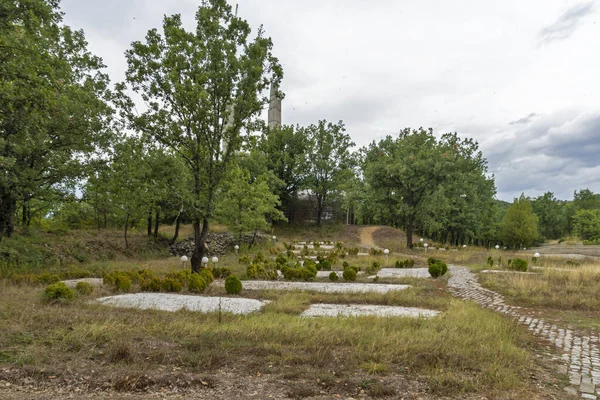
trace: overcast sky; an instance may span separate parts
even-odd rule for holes
[[[550,190],[559,198],[571,199],[574,191],[585,187],[600,193],[600,11],[600,5],[592,1],[544,0],[402,0],[239,0],[239,14],[255,28],[262,24],[274,43],[274,52],[284,67],[282,120],[284,124],[310,124],[322,119],[345,122],[347,130],[357,145],[361,146],[407,127],[432,127],[437,135],[456,131],[462,136],[476,138],[496,178],[499,199],[510,200],[522,193],[533,197]],[[149,29],[160,28],[164,14],[180,13],[188,27],[192,28],[199,0],[62,0],[66,24],[85,31],[91,52],[102,57],[113,82],[124,80],[125,63],[124,52],[133,40],[142,40]]]

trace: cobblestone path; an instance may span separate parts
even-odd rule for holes
[[[451,276],[448,283],[450,291],[455,295],[461,298],[474,301],[482,306],[504,314],[513,318],[520,324],[526,325],[529,330],[537,336],[547,340],[556,347],[561,355],[563,365],[560,372],[568,374],[572,386],[565,389],[569,394],[578,395],[585,399],[600,399],[600,353],[599,346],[600,342],[598,336],[588,336],[577,332],[569,328],[559,327],[534,316],[521,307],[506,305],[503,296],[495,292],[482,287],[478,282],[476,275],[466,268],[458,266],[449,266]]]

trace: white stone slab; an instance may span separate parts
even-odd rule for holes
[[[78,282],[86,282],[94,286],[102,286],[103,284],[103,279],[101,278],[84,278],[80,279],[68,280],[63,281],[68,287],[75,288]]]
[[[125,308],[152,309],[166,311],[173,311],[186,310],[205,313],[215,312],[219,310],[219,303],[222,312],[228,312],[236,314],[248,314],[254,312],[258,312],[269,301],[261,301],[253,299],[220,297],[210,297],[164,293],[138,293],[134,294],[126,294],[100,298],[96,300],[102,304]]]
[[[328,278],[331,272],[335,272],[336,274],[339,278],[343,278],[343,271],[317,271],[317,277],[320,278]],[[356,274],[359,275],[364,275],[365,273],[364,271],[360,271]]]
[[[377,276],[381,278],[399,278],[403,277],[424,278],[429,278],[430,276],[427,268],[383,268],[377,272]],[[369,279],[374,279],[375,275],[373,276],[369,276]]]
[[[400,316],[418,318],[431,318],[439,314],[439,311],[424,309],[409,307],[387,306],[375,305],[351,304],[313,304],[310,308],[302,313],[301,316],[306,317],[316,317],[320,316],[333,317],[377,316],[388,317]]]
[[[294,282],[272,281],[254,281],[248,280],[242,282],[244,290],[288,290],[313,291],[329,293],[347,293],[351,292],[364,293],[368,292],[385,293],[393,291],[409,289],[410,285],[379,284],[365,283],[354,283],[342,282],[338,283],[322,282]]]

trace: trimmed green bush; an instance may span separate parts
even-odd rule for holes
[[[343,272],[343,276],[344,280],[349,281],[356,281],[357,275],[357,271],[353,268],[346,268]]]
[[[203,268],[200,273],[200,275],[205,281],[207,286],[210,286],[214,280],[214,277],[211,271],[207,268]]]
[[[337,273],[332,271],[329,275],[329,280],[333,282],[334,282],[338,281],[339,277],[338,277]]]
[[[149,276],[142,278],[140,282],[140,290],[144,292],[159,292],[161,287],[161,281],[158,277],[154,277]]]
[[[513,259],[511,264],[509,267],[509,269],[516,271],[526,272],[528,268],[528,263],[526,260],[520,259],[516,258],[518,259]]]
[[[115,277],[114,286],[115,289],[120,292],[128,292],[131,288],[132,284],[131,280],[127,274],[123,273],[117,273]]]
[[[330,271],[331,269],[331,263],[329,260],[325,260],[316,265],[317,269],[323,271]]]
[[[430,274],[433,278],[436,278],[442,276],[446,274],[448,269],[447,265],[443,260],[432,257],[428,259],[428,270]]]
[[[192,273],[188,282],[188,289],[190,292],[197,293],[201,293],[205,290],[207,286],[206,282],[200,274],[194,273],[193,274]]]
[[[342,265],[342,266],[344,269],[349,267],[350,266],[348,262],[346,261],[344,261]]]
[[[490,268],[494,266],[494,261],[492,257],[490,256],[488,256],[486,263]]]
[[[247,265],[251,263],[250,257],[247,255],[245,255],[239,258],[239,263],[242,264]]]
[[[276,260],[275,260],[278,266],[280,266],[280,267],[284,265],[288,262],[288,257],[282,254],[279,254],[276,258]]]
[[[90,294],[94,291],[94,287],[88,282],[81,281],[76,284],[75,290],[80,294],[85,296]]]
[[[180,283],[182,287],[187,286],[188,281],[191,275],[191,271],[187,270],[183,271],[173,272],[167,274],[166,277],[175,280]]]
[[[174,279],[170,278],[166,278],[161,282],[161,286],[164,291],[169,292],[178,292],[182,291],[183,287],[181,283],[178,281]]]
[[[227,293],[227,294],[231,294],[236,295],[240,293],[242,289],[242,283],[236,276],[232,275],[226,278],[225,283],[225,289]]]
[[[64,282],[57,282],[47,286],[44,291],[43,295],[43,299],[48,302],[68,302],[73,299],[75,294],[73,290],[67,286]]]
[[[220,268],[216,267],[211,269],[210,269],[212,273],[214,278],[219,279],[224,279],[231,275],[232,275],[232,271],[228,268],[222,267],[224,268]]]
[[[42,284],[51,284],[60,282],[61,280],[59,275],[47,273],[42,273],[37,279],[38,282]]]

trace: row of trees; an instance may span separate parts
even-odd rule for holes
[[[272,41],[259,29],[253,37],[250,27],[224,0],[207,0],[198,8],[195,31],[185,31],[179,15],[165,17],[162,30],[150,30],[143,41],[134,42],[126,53],[127,66],[126,80],[111,87],[100,59],[87,52],[84,34],[62,24],[57,0],[5,1],[0,6],[0,164],[0,237],[11,234],[17,221],[26,226],[35,218],[71,227],[123,227],[125,239],[131,226],[146,225],[149,236],[158,236],[160,222],[174,223],[176,241],[182,220],[193,224],[196,247],[191,263],[196,271],[206,250],[205,242],[211,220],[225,223],[237,234],[265,229],[273,222],[290,219],[299,197],[309,198],[320,226],[325,210],[333,204],[344,207],[357,223],[387,224],[407,229],[407,245],[412,246],[414,231],[443,243],[488,245],[502,241],[512,246],[522,246],[543,237],[554,238],[574,230],[588,236],[590,216],[598,216],[598,197],[588,191],[580,191],[572,203],[559,202],[550,193],[533,200],[518,198],[512,206],[495,200],[495,184],[476,142],[449,133],[438,138],[430,129],[406,130],[357,150],[341,122],[322,121],[306,126],[285,126],[269,131],[259,117],[269,101],[267,90],[281,81],[284,72],[272,51]]]

